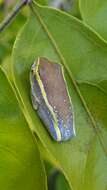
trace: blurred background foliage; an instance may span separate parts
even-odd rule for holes
[[[14,20],[9,26],[8,28],[1,33],[0,34],[0,63],[1,63],[11,55],[11,53],[13,45],[14,42],[17,34],[20,28],[22,27],[26,20],[26,18],[28,14],[28,9],[27,7],[23,9],[20,13],[21,14],[18,14]],[[0,0],[0,22],[7,16],[12,9],[12,8],[17,1],[9,0]]]
[[[11,55],[12,47],[15,40],[17,34],[19,30],[23,25],[24,24],[29,13],[28,6],[25,6],[15,18],[13,22],[9,25],[9,27],[0,34],[0,64]],[[53,7],[53,6],[62,10],[68,12],[73,15],[79,18],[80,18],[80,16],[78,4],[78,0],[36,0],[39,4],[46,5]],[[20,1],[16,0],[0,0],[0,23],[12,10],[12,9],[16,3]]]
[[[11,61],[11,54],[13,45],[18,32],[24,24],[29,14],[29,10],[28,6],[25,6],[20,12],[4,31],[1,33],[0,34],[0,65],[1,63],[4,67],[8,64],[6,63]],[[48,178],[48,186],[49,190],[70,190],[70,189],[66,180],[63,174],[56,169],[53,165],[46,161],[44,161]],[[78,0],[49,0],[51,1],[45,0],[37,0],[37,2],[43,5],[47,5],[53,7],[58,8],[64,11],[68,12],[73,15],[79,18],[80,18],[80,15],[78,5]],[[0,23],[2,22],[4,18],[8,16],[8,15],[12,10],[14,6],[18,1],[16,0],[0,0]]]

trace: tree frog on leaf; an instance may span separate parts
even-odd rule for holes
[[[74,136],[75,136],[74,119],[73,109],[70,96],[68,90],[64,75],[64,69],[62,65],[49,60],[47,58],[43,57],[39,57],[35,60],[34,64],[31,67],[30,76],[31,92],[31,96],[33,107],[37,112],[40,118],[55,141],[59,141],[59,142],[68,140],[69,139]]]

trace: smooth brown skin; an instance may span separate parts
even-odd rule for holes
[[[46,93],[48,98],[48,100],[50,104],[54,109],[54,111],[58,112],[59,116],[64,120],[66,120],[67,116],[70,116],[71,114],[71,106],[68,94],[66,88],[65,82],[63,78],[62,72],[61,65],[52,62],[45,58],[40,58],[39,65],[39,74],[41,79]]]

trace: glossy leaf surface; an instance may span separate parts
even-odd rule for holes
[[[36,186],[38,190],[44,190],[46,189],[45,174],[42,162],[40,158],[39,152],[36,145],[36,141],[34,139],[23,115],[20,109],[11,87],[7,79],[1,69],[0,70],[0,189],[3,190],[24,190],[22,189],[30,190],[34,190],[35,185]]]
[[[34,130],[48,153],[48,156],[52,158],[55,163],[61,168],[69,182],[72,189],[77,190],[83,190],[87,189],[98,190],[105,190],[107,187],[107,139],[107,121],[106,117],[107,109],[107,96],[105,92],[107,76],[106,69],[107,71],[107,45],[102,41],[89,29],[76,19],[63,12],[39,6],[36,3],[32,4],[33,14],[18,36],[13,51],[13,68],[14,82],[19,94],[24,107],[23,111],[30,127]],[[68,85],[74,108],[76,132],[77,136],[69,141],[60,144],[53,141],[45,129],[33,108],[31,103],[29,74],[31,66],[37,56],[44,56],[54,61],[62,63],[65,67],[65,72],[66,80]]]
[[[107,1],[105,0],[80,0],[80,9],[81,15],[84,21],[94,29],[106,40],[107,40]]]

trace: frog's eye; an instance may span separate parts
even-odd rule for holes
[[[47,58],[39,57],[32,66],[31,69],[33,73],[34,77],[31,78],[31,90],[33,98],[33,103],[38,99],[39,104],[37,112],[39,116],[43,122],[53,138],[57,141],[64,141],[69,139],[73,136],[75,135],[74,122],[74,118],[73,109],[67,86],[64,75],[64,71],[62,65],[59,64],[48,60]],[[35,101],[34,100],[35,97]]]

